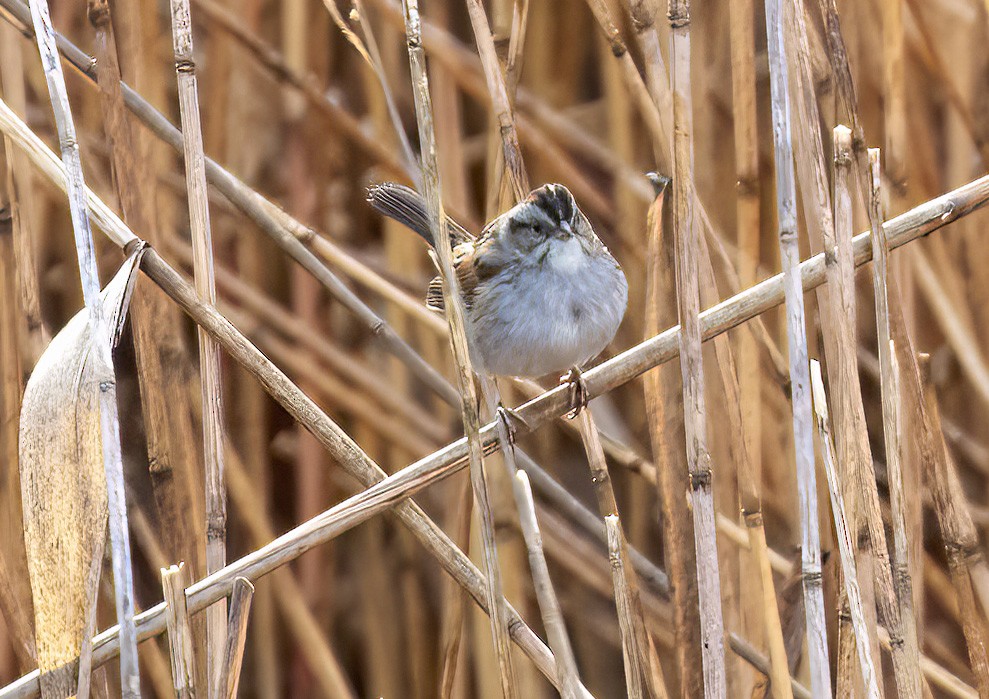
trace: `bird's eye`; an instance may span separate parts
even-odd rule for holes
[[[537,234],[541,232],[541,224],[538,222],[534,222],[531,227],[534,233],[538,233]]]

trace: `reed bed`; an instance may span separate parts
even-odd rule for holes
[[[989,697],[989,429],[989,277],[983,206],[989,199],[989,5],[976,0],[664,3],[657,0],[352,0],[141,0],[131,3],[0,0],[0,696],[390,697]],[[579,377],[590,404],[574,418],[574,380],[476,377],[445,231],[449,219],[473,232],[545,181],[567,185],[629,277],[629,307],[616,339]],[[420,300],[435,269],[421,240],[366,205],[366,187],[385,180],[415,185],[428,204],[449,316],[434,314]]]

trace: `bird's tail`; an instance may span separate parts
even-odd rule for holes
[[[386,182],[370,186],[367,191],[367,200],[373,208],[382,214],[406,226],[423,238],[432,247],[434,243],[425,201],[421,195],[412,188],[394,182]],[[473,239],[472,235],[453,220],[447,218],[447,229],[453,245]]]

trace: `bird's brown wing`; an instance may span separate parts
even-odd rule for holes
[[[496,270],[489,265],[484,264],[486,249],[489,243],[489,239],[483,238],[475,242],[462,243],[453,249],[453,265],[463,299],[468,310],[472,308],[475,294],[478,284],[493,275]],[[444,303],[441,277],[437,276],[431,280],[427,290],[426,301],[428,307],[440,312],[444,311]]]

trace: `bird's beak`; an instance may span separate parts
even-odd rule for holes
[[[563,221],[560,225],[558,231],[558,237],[565,240],[573,236],[573,232],[569,222]]]

